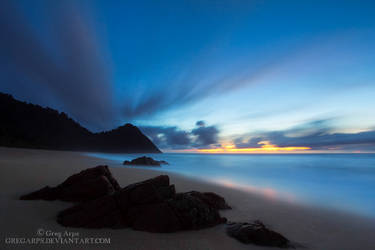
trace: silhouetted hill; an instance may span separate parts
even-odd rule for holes
[[[136,153],[136,152],[149,153],[160,153],[160,151],[137,127],[130,124],[125,125],[113,130],[94,134],[70,118],[63,112],[59,112],[50,108],[43,108],[41,106],[15,100],[11,95],[0,93],[0,146],[48,149],[67,150],[95,151],[102,152]]]

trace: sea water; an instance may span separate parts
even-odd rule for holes
[[[161,166],[163,171],[172,172],[221,184],[230,187],[258,193],[270,199],[281,199],[291,202],[307,203],[320,206],[347,211],[367,216],[375,217],[375,154],[285,154],[273,155],[265,154],[261,155],[249,154],[234,155],[226,154],[194,154],[165,153],[161,154],[146,154],[157,160],[165,160],[171,164]],[[91,156],[108,159],[121,163],[125,160],[130,160],[142,155],[134,154],[112,154],[90,153]]]

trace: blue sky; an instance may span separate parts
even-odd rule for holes
[[[318,151],[333,147],[337,150],[374,151],[375,139],[371,131],[375,130],[375,16],[375,3],[371,1],[86,1],[3,1],[0,31],[6,39],[0,42],[2,56],[0,73],[1,91],[12,94],[17,98],[64,111],[90,129],[96,131],[110,129],[127,122],[136,124],[164,150],[221,147],[225,144],[258,145],[250,142],[260,138],[276,145],[285,143],[284,137],[296,137],[292,132],[299,131],[298,138],[313,139]],[[351,139],[349,144],[341,140],[343,134],[353,134],[368,141]],[[338,143],[316,143],[316,140],[328,139]],[[290,143],[302,144],[300,139]]]

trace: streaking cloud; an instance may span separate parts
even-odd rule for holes
[[[21,10],[15,1],[2,1],[0,5],[0,40],[1,64],[5,66],[0,69],[0,75],[2,83],[2,88],[28,99],[35,103],[55,107],[66,112],[85,125],[95,129],[105,129],[113,123],[115,111],[112,104],[112,85],[110,71],[106,65],[99,44],[93,31],[77,6],[68,1],[51,4],[46,2],[44,4],[45,12],[40,11],[38,16],[44,25],[39,30],[48,30],[42,35],[32,27],[30,20]],[[44,96],[48,96],[55,101],[50,103]],[[35,6],[42,8],[36,1]]]

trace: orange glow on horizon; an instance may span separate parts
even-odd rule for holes
[[[264,153],[281,152],[302,151],[311,149],[311,147],[279,147],[270,143],[269,141],[262,141],[257,144],[262,145],[262,146],[258,148],[236,148],[234,144],[230,144],[224,145],[223,146],[219,148],[203,149],[197,149],[196,151],[200,153]]]

